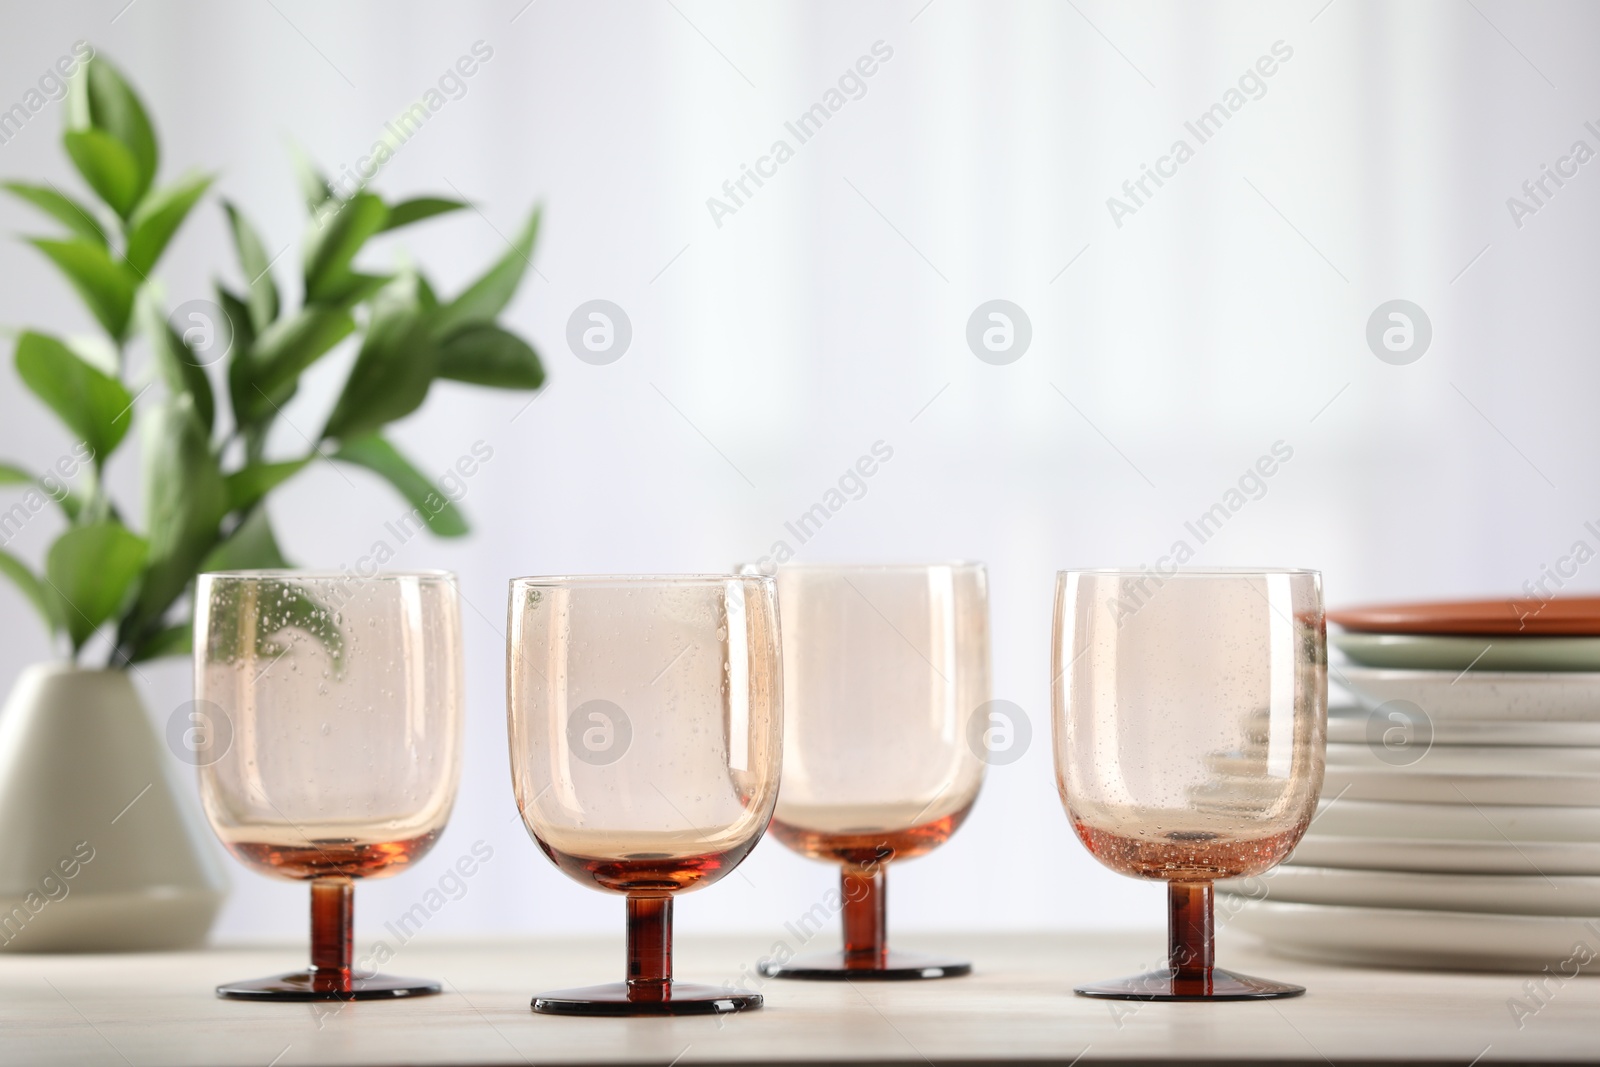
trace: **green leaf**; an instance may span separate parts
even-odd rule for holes
[[[84,501],[80,495],[71,489],[53,472],[36,477],[17,465],[0,462],[0,486],[27,484],[33,486],[45,496],[61,507],[69,521],[76,521],[81,512]],[[0,521],[0,530],[4,522]]]
[[[291,157],[299,187],[308,211],[314,214],[328,201],[336,198],[326,177],[299,146],[291,146]]]
[[[338,306],[311,306],[276,321],[259,335],[248,363],[239,360],[232,368],[242,376],[233,383],[236,414],[245,413],[248,421],[255,421],[271,412],[273,405],[281,405],[291,393],[300,374],[354,330],[354,320],[345,308]]]
[[[398,279],[379,296],[361,349],[322,435],[341,439],[364,436],[416,410],[424,401],[435,375],[439,359],[439,347],[422,326],[424,316],[420,307],[416,276],[407,274]]]
[[[465,202],[451,199],[428,197],[420,197],[390,205],[387,220],[378,232],[386,232],[430,218],[460,210],[471,206]]]
[[[111,377],[120,377],[121,356],[115,344],[100,333],[92,334],[76,334],[63,338],[63,342],[72,352],[94,368]]]
[[[388,441],[376,434],[344,442],[333,458],[367,468],[384,478],[411,504],[435,535],[443,537],[461,536],[468,532],[468,527],[459,509],[401,455]]]
[[[425,276],[420,271],[413,268],[410,273],[414,276],[416,285],[419,305],[427,312],[433,312],[438,309],[439,303],[435,291]]]
[[[271,261],[258,234],[242,214],[232,203],[224,202],[240,265],[248,284],[248,304],[252,329],[257,333],[265,329],[279,314],[279,294],[270,270]]]
[[[290,564],[284,556],[273,533],[266,507],[256,507],[231,535],[215,548],[201,564],[201,572],[289,568]]]
[[[519,337],[493,325],[473,325],[459,331],[444,341],[437,373],[439,377],[504,389],[539,389],[545,381],[544,369],[535,350]]]
[[[324,302],[340,304],[346,307],[352,307],[371,298],[395,280],[396,275],[379,275],[351,271],[346,273],[342,277],[331,283],[322,298]]]
[[[506,307],[522,282],[523,272],[530,267],[534,240],[539,234],[539,210],[535,207],[522,230],[505,254],[462,294],[441,309],[434,321],[434,338],[444,338],[466,326],[492,322]]]
[[[143,627],[161,618],[193,578],[201,561],[217,543],[220,523],[227,511],[227,488],[190,395],[179,393],[148,414],[144,422],[146,528],[149,532],[149,566],[131,618],[124,621],[124,633],[138,634]]]
[[[131,424],[133,400],[121,383],[85,362],[57,339],[29,331],[22,334],[18,341],[15,357],[18,374],[33,392],[51,408],[76,435],[86,442],[96,458],[103,463],[122,440]]]
[[[195,350],[170,325],[154,295],[148,289],[141,292],[137,310],[140,329],[151,347],[157,366],[168,389],[173,394],[186,394],[192,398],[195,410],[208,436],[214,424],[215,401],[210,381]],[[229,329],[226,323],[209,324],[210,331]]]
[[[103,246],[108,245],[105,232],[86,206],[51,187],[18,182],[3,182],[0,186],[65,225],[76,235]]]
[[[60,629],[61,621],[57,615],[58,603],[53,593],[26,564],[16,557],[0,549],[0,572],[6,575],[24,594],[38,612],[52,634]]]
[[[150,187],[159,165],[159,152],[153,129],[143,105],[128,83],[108,61],[96,56],[89,60],[73,80],[68,108],[68,127],[74,131],[99,131],[108,136],[128,152],[135,165],[136,186],[131,201],[117,210],[125,219]]]
[[[233,344],[229,351],[230,357],[235,360],[244,359],[254,349],[257,333],[253,325],[252,314],[245,300],[218,283],[216,287],[218,302],[225,314],[233,333]]]
[[[244,433],[248,444],[253,436],[260,436],[275,414],[274,404],[279,408],[293,393],[296,387],[292,384],[275,398],[265,396],[256,388],[253,378],[253,360],[242,355],[230,360],[227,370],[227,386],[235,424]],[[264,445],[264,436],[259,439]]]
[[[307,302],[330,299],[348,284],[352,261],[364,243],[383,227],[388,211],[381,199],[371,193],[359,193],[334,210],[319,217],[305,247],[305,287]]]
[[[57,603],[56,611],[76,651],[105,622],[119,612],[132,593],[150,550],[147,542],[116,521],[107,521],[68,529],[54,543],[47,554],[46,573]]]
[[[125,339],[138,279],[111,257],[106,248],[81,238],[62,240],[33,238],[28,241],[50,258],[66,277],[106,331],[119,343]]]
[[[188,619],[158,631],[137,646],[129,658],[129,662],[140,662],[168,656],[188,655],[192,654],[193,621]]]
[[[304,468],[313,457],[308,456],[295,460],[272,463],[253,463],[227,476],[226,481],[228,512],[253,508],[269,492]]]
[[[141,195],[139,165],[133,154],[112,136],[99,130],[83,129],[66,132],[63,136],[64,147],[80,173],[96,194],[122,218],[127,218],[133,211]]]
[[[142,278],[153,268],[182,222],[214,180],[213,176],[195,173],[186,176],[175,183],[155,191],[141,202],[129,221],[127,249],[124,258],[129,267]]]
[[[508,304],[515,293],[530,262],[540,220],[540,211],[535,209],[505,255],[465,291],[441,310],[434,323],[434,336],[445,337],[467,325],[491,323]]]

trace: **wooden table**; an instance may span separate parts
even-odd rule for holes
[[[222,1001],[210,992],[218,982],[291,969],[302,961],[303,947],[237,948],[158,955],[0,957],[0,1064],[225,1065],[288,1067],[312,1064],[867,1063],[1180,1063],[1251,1060],[1299,1064],[1412,1062],[1579,1061],[1600,1059],[1600,977],[1546,983],[1542,1007],[1518,1025],[1508,1004],[1513,997],[1530,1006],[1529,976],[1363,970],[1323,966],[1260,955],[1243,939],[1225,938],[1218,956],[1231,968],[1304,984],[1310,993],[1288,1001],[1211,1004],[1107,1003],[1072,996],[1072,983],[1132,973],[1162,953],[1160,933],[905,937],[900,947],[966,953],[977,965],[971,978],[899,984],[764,982],[765,1010],[722,1018],[604,1020],[534,1016],[528,1002],[536,991],[617,979],[622,965],[620,939],[410,944],[388,970],[440,979],[446,994],[412,1001],[342,1005],[271,1005]],[[735,978],[771,947],[768,939],[679,936],[678,975],[718,983]]]

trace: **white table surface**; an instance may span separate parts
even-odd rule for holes
[[[1258,1061],[1279,1063],[1577,1061],[1600,1059],[1600,977],[1547,983],[1540,1010],[1518,1024],[1508,1004],[1515,997],[1530,1005],[1527,975],[1383,971],[1325,966],[1263,955],[1242,937],[1224,936],[1219,956],[1232,969],[1304,984],[1309,994],[1292,1000],[1209,1004],[1108,1003],[1072,996],[1072,983],[1133,973],[1161,955],[1159,933],[903,937],[899,947],[960,953],[976,962],[972,977],[911,983],[761,982],[765,1009],[724,1018],[596,1019],[535,1016],[528,1007],[534,992],[619,979],[622,965],[621,932],[615,939],[412,943],[387,971],[441,980],[445,994],[407,1001],[309,1005],[244,1003],[217,999],[211,990],[220,982],[289,970],[303,963],[303,946],[225,948],[189,953],[89,956],[0,955],[0,1064],[214,1065],[455,1064],[933,1063],[1023,1061],[1039,1063]],[[761,938],[678,937],[678,977],[720,983],[735,978],[769,948]]]

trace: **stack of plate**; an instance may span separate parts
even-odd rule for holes
[[[1328,613],[1346,631],[1329,637],[1347,660],[1329,672],[1360,704],[1329,713],[1326,778],[1317,817],[1290,860],[1265,876],[1219,885],[1218,922],[1258,935],[1273,951],[1346,963],[1541,971],[1600,970],[1600,598],[1568,598],[1539,602],[1499,601],[1398,606]]]

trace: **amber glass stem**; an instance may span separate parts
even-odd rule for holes
[[[672,975],[672,898],[668,896],[644,896],[628,895],[627,900],[627,945],[629,998],[637,1000],[662,999],[670,986]]]
[[[311,957],[315,984],[318,989],[346,992],[351,988],[352,931],[353,927],[353,882],[347,877],[315,878],[311,884]]]
[[[1176,981],[1209,984],[1214,966],[1214,903],[1212,882],[1169,882],[1169,965]]]
[[[886,884],[885,863],[867,865],[844,864],[841,873],[841,892],[844,902],[842,912],[844,953],[847,968],[874,969],[884,968],[888,951],[886,924]]]

